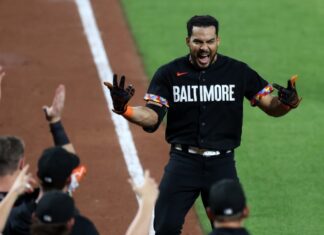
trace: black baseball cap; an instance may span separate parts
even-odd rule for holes
[[[246,198],[243,189],[241,185],[238,181],[230,179],[225,179],[215,183],[210,189],[209,202],[209,206],[214,216],[232,216],[237,214],[243,211],[246,206]]]
[[[80,161],[78,156],[67,151],[61,147],[51,147],[44,150],[38,162],[38,170],[37,174],[42,183],[49,186],[53,185],[60,185],[65,183],[71,174],[73,170],[79,165]]]
[[[74,217],[75,210],[74,201],[72,197],[67,194],[60,191],[51,191],[44,194],[44,195],[37,204],[35,213],[37,218],[42,222],[47,224],[60,223],[67,223],[70,219]]]

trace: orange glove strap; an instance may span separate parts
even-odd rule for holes
[[[131,118],[133,115],[133,108],[131,106],[127,106],[126,110],[122,115],[126,118]]]

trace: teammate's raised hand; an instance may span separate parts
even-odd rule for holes
[[[5,75],[5,73],[2,66],[0,66],[0,101],[1,99],[1,88],[2,80]]]
[[[117,74],[114,74],[113,79],[113,84],[112,84],[108,82],[104,82],[104,85],[110,90],[114,108],[113,109],[114,112],[118,114],[122,114],[126,111],[127,107],[127,104],[135,92],[135,90],[132,85],[128,85],[125,90],[125,76],[121,76],[119,84],[118,83]]]
[[[61,85],[58,86],[55,92],[55,93],[52,104],[50,107],[46,106],[43,106],[43,109],[45,113],[46,117],[47,120],[52,123],[60,121],[64,106],[65,100],[65,86],[61,84]]]
[[[17,177],[15,181],[10,190],[11,192],[15,192],[18,195],[20,195],[24,193],[25,192],[32,192],[33,190],[33,189],[32,185],[36,184],[36,182],[34,178],[32,177],[31,173],[28,173],[29,165],[26,165],[21,171]]]
[[[144,203],[150,203],[154,204],[157,198],[159,193],[158,186],[155,180],[150,176],[150,173],[147,169],[144,174],[144,180],[143,184],[138,186],[130,179],[129,181],[132,186],[133,191],[137,194],[137,196],[141,198],[142,199]]]

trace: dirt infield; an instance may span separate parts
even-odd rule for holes
[[[7,74],[3,82],[2,100],[0,106],[0,135],[12,134],[22,137],[26,143],[26,161],[32,163],[32,171],[35,172],[35,163],[42,150],[52,144],[51,136],[41,108],[45,104],[50,104],[55,89],[59,83],[66,84],[67,96],[66,106],[63,117],[63,123],[82,161],[88,167],[88,175],[75,195],[79,209],[84,214],[94,221],[101,234],[123,234],[136,212],[137,204],[135,197],[127,181],[129,176],[125,164],[101,87],[98,76],[82,26],[75,2],[71,0],[0,0],[0,64],[4,66]],[[92,3],[113,71],[120,74],[124,74],[136,88],[136,95],[130,104],[143,104],[142,98],[147,87],[147,79],[143,71],[143,67],[133,42],[121,9],[117,0],[93,0]],[[164,128],[153,134],[146,133],[139,127],[131,125],[131,129],[141,162],[144,168],[150,169],[154,177],[159,181],[168,158],[168,146],[164,140]],[[187,219],[183,233],[187,235],[202,234],[195,215],[192,211]]]

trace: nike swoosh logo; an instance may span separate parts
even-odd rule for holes
[[[187,72],[177,72],[176,75],[178,77],[183,76],[189,73]]]

